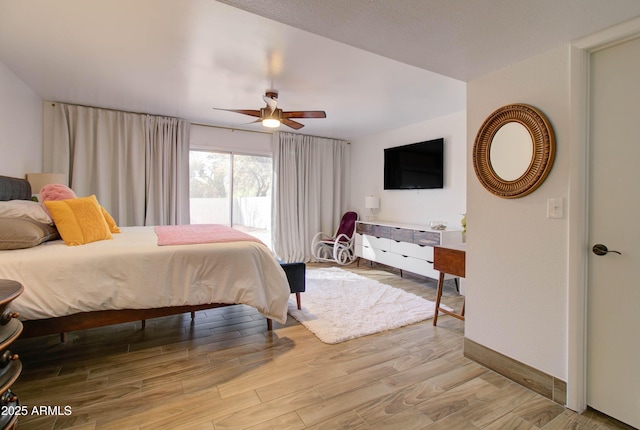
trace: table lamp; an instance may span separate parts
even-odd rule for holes
[[[365,199],[365,208],[370,210],[369,211],[367,218],[368,221],[374,221],[375,217],[373,213],[373,209],[378,209],[380,206],[380,198],[375,196],[366,196]]]

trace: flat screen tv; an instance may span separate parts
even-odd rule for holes
[[[384,190],[410,189],[434,189],[443,188],[444,176],[444,138],[432,140],[401,146],[384,149]]]

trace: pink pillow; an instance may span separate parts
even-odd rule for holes
[[[77,198],[76,194],[72,189],[65,185],[61,184],[49,184],[42,187],[39,194],[39,199],[42,206],[50,217],[51,215],[48,209],[44,203],[46,201],[55,201],[71,199]]]
[[[68,199],[77,198],[76,194],[72,189],[65,185],[61,184],[49,184],[42,187],[40,191],[40,201],[43,202],[47,200],[51,200],[55,201]]]

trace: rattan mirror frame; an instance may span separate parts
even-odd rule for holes
[[[531,193],[540,186],[550,172],[555,156],[555,138],[552,126],[544,114],[533,106],[522,104],[511,104],[502,107],[492,113],[484,122],[477,133],[473,149],[473,164],[476,175],[485,189],[497,196],[504,198],[517,198],[525,196]],[[511,122],[518,122],[526,128],[531,136],[533,144],[533,153],[530,165],[520,177],[512,181],[505,181],[497,174],[492,166],[490,158],[491,144],[496,133],[504,125]]]

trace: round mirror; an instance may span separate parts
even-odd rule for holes
[[[489,158],[494,172],[502,179],[506,181],[512,181],[518,179],[526,172],[530,165],[533,154],[533,142],[527,129],[521,124],[517,122],[510,122],[503,125],[496,133],[491,142]]]
[[[505,198],[515,198],[524,196],[532,192],[544,181],[552,166],[555,154],[555,140],[553,130],[546,117],[534,107],[523,104],[514,104],[505,106],[497,110],[486,119],[477,134],[473,150],[473,162],[476,175],[484,187],[493,194]]]

